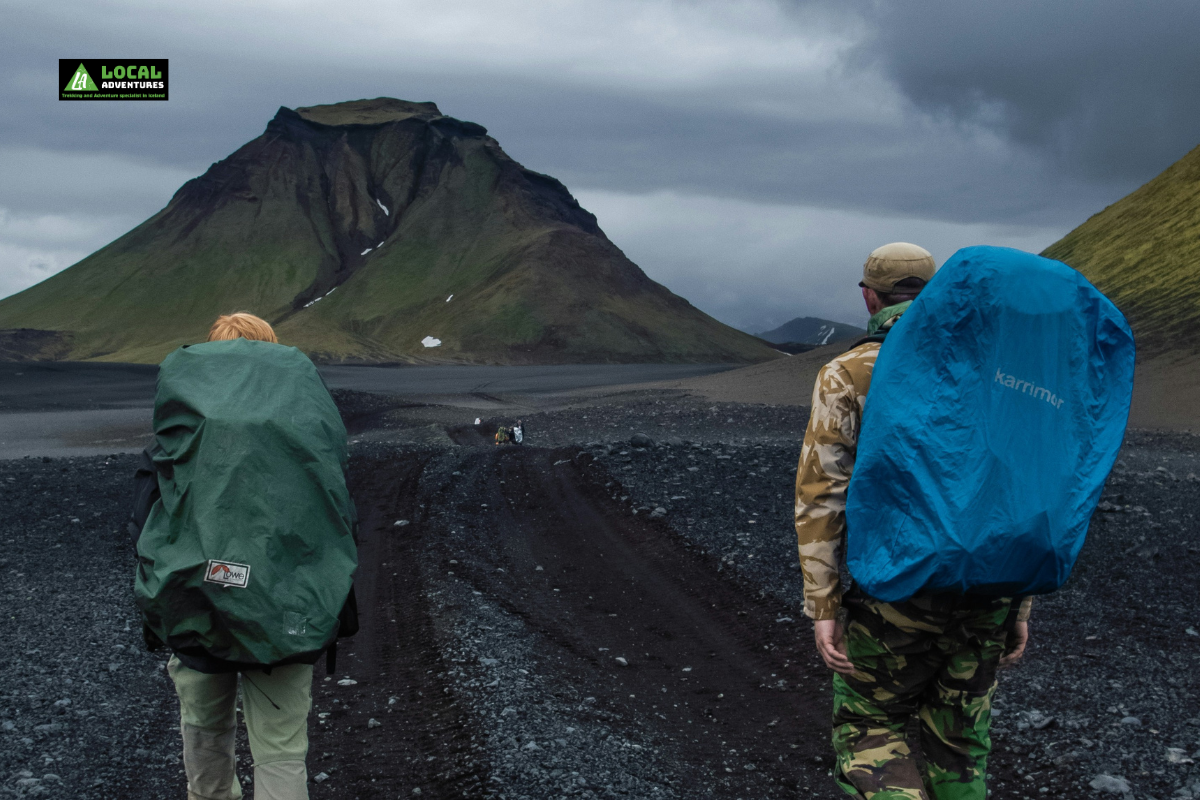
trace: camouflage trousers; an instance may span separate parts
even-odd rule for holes
[[[986,761],[991,748],[989,728],[997,665],[1006,645],[1006,621],[1012,604],[1009,599],[974,599],[948,595],[927,595],[892,604],[875,600],[852,588],[842,600],[846,613],[846,646],[856,672],[834,677],[834,719],[833,742],[837,757],[836,777],[840,787],[849,794],[873,800],[986,800]],[[906,742],[906,729],[914,715],[919,719],[920,747],[924,762],[923,770]]]

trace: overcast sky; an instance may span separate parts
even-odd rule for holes
[[[278,108],[380,96],[437,102],[443,113],[483,124],[514,159],[563,180],[618,245],[652,277],[724,322],[757,332],[803,315],[864,323],[856,282],[866,253],[889,240],[910,240],[928,247],[940,263],[962,245],[1001,244],[1037,251],[1199,145],[1200,5],[1192,0],[1046,0],[885,2],[866,0],[592,0],[391,2],[213,1],[189,4],[104,1],[0,4],[0,297],[16,292],[68,266],[160,209],[179,186],[260,133]],[[58,102],[58,58],[170,58],[171,98],[167,103]]]

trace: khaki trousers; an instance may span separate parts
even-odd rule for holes
[[[306,758],[308,747],[307,719],[311,706],[312,665],[290,665],[271,669],[270,674],[257,670],[244,673],[206,674],[189,669],[173,655],[167,665],[180,700],[184,766],[188,782],[188,800],[238,800],[243,796],[237,775],[234,751],[239,680],[241,676],[241,705],[253,758],[255,800],[308,800]]]

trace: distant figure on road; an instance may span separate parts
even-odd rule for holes
[[[518,420],[516,424],[513,428],[513,441],[519,445],[523,443],[524,437],[524,430],[522,421]]]
[[[345,484],[346,434],[334,403],[311,361],[297,349],[279,345],[268,322],[242,313],[219,317],[205,343],[175,350],[160,366],[154,416],[155,444],[145,453],[136,478],[135,507],[129,523],[139,555],[134,594],[142,613],[146,643],[152,650],[166,646],[172,653],[167,666],[179,698],[188,798],[195,800],[236,800],[243,795],[235,769],[236,709],[243,709],[254,766],[254,796],[274,800],[307,800],[308,724],[314,663],[327,653],[331,671],[335,638],[358,629],[352,579],[356,566],[355,511]]]
[[[896,243],[877,248],[866,261],[860,286],[870,316],[868,338],[826,365],[817,378],[796,480],[795,517],[807,615],[813,619],[816,648],[834,675],[833,742],[837,758],[835,780],[846,793],[858,797],[910,798],[914,800],[983,800],[986,795],[986,763],[990,748],[990,710],[998,666],[1015,663],[1022,656],[1028,637],[1029,598],[1015,610],[1013,599],[920,593],[905,601],[888,604],[868,596],[854,584],[843,594],[840,572],[845,550],[847,489],[854,469],[864,405],[881,342],[937,270],[931,253],[913,244]],[[905,742],[905,728],[914,715],[920,718],[921,746],[926,766],[923,773]]]
[[[503,426],[498,426],[494,439],[494,443],[498,445],[510,444],[510,430]]]
[[[477,417],[474,422],[474,425],[477,426],[481,425],[481,418]]]

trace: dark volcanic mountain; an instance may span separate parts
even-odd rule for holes
[[[81,262],[29,289],[0,302],[0,353],[37,358],[154,362],[181,344],[202,340],[216,315],[244,309],[274,323],[281,339],[327,361],[454,361],[516,363],[679,361],[703,362],[764,360],[779,355],[760,342],[712,319],[649,278],[614,245],[559,181],[524,168],[506,155],[482,126],[443,116],[435,105],[384,98],[289,110],[282,107],[263,134],[182,187],[162,211]]]
[[[791,343],[809,345],[816,347],[865,336],[867,330],[854,326],[813,317],[798,317],[772,330],[758,334],[759,338],[777,344]]]

